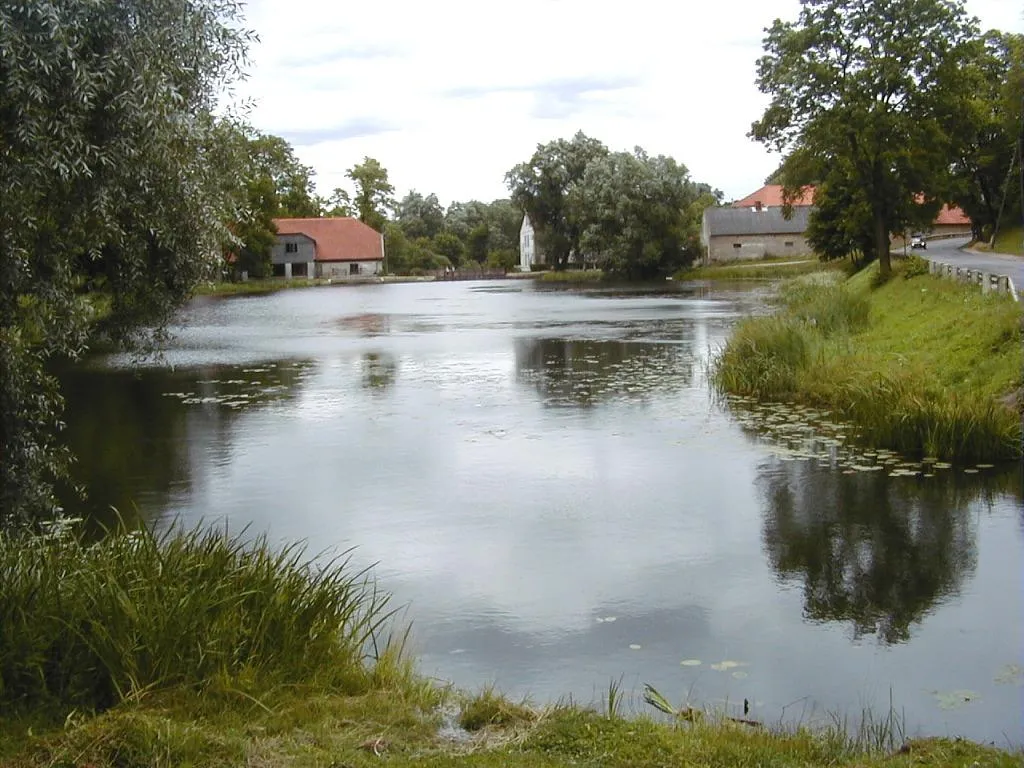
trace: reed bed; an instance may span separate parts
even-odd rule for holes
[[[92,543],[73,531],[32,536],[0,533],[0,710],[61,709],[101,710],[160,688],[221,686],[247,691],[280,684],[313,683],[357,691],[371,684],[374,660],[393,651],[384,637],[390,616],[388,596],[377,592],[366,571],[353,568],[347,553],[319,565],[297,544],[274,549],[263,536],[252,541],[220,531],[195,529],[162,533],[115,531]]]

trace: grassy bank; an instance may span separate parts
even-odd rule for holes
[[[998,233],[995,242],[991,248],[986,244],[977,244],[973,247],[978,250],[989,250],[997,253],[1010,254],[1024,256],[1024,227],[1015,227],[1002,230]]]
[[[586,283],[597,282],[603,279],[604,275],[602,270],[594,269],[585,270],[546,271],[539,274],[539,281],[547,283]]]
[[[644,698],[657,709],[658,720],[637,711],[623,717],[622,698],[614,684],[596,711],[570,705],[537,709],[510,701],[489,690],[470,696],[415,676],[396,645],[386,643],[387,603],[362,574],[341,560],[315,567],[295,548],[274,552],[261,539],[247,544],[217,533],[180,533],[163,537],[121,532],[92,545],[69,535],[0,540],[0,766],[78,766],[131,768],[135,766],[362,766],[386,761],[390,765],[558,766],[565,765],[1020,766],[1021,756],[960,741],[936,740],[901,743],[899,725],[891,718],[868,722],[852,739],[844,729],[782,731],[674,706],[653,690]]]
[[[850,265],[846,260],[827,262],[823,262],[812,255],[799,257],[768,258],[744,262],[729,262],[693,267],[681,270],[673,276],[673,280],[759,280],[789,278],[817,272],[842,270]]]
[[[826,408],[853,423],[866,443],[912,455],[928,455],[951,459],[998,460],[1021,456],[1020,400],[1022,383],[1021,308],[1005,295],[982,295],[978,289],[927,275],[917,257],[897,264],[895,277],[877,288],[877,265],[846,280],[801,278],[782,290],[780,313],[770,317],[749,319],[739,324],[713,368],[713,378],[720,391],[771,400],[790,400]]]
[[[311,279],[303,278],[286,279],[282,278],[270,278],[266,279],[253,279],[242,282],[226,282],[206,283],[199,285],[193,293],[198,296],[236,296],[259,295],[274,293],[281,291],[320,286],[333,284],[331,280],[318,278]],[[340,282],[335,279],[334,283]]]

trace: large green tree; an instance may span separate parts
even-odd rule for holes
[[[801,153],[803,178],[786,177],[788,187],[826,178],[839,167],[870,212],[870,230],[862,240],[869,242],[884,275],[890,271],[889,237],[922,217],[921,206],[937,209],[937,201],[948,195],[952,184],[950,169],[961,138],[950,132],[970,87],[964,71],[977,52],[977,28],[959,0],[803,0],[797,23],[775,20],[764,41],[765,54],[758,62],[757,84],[772,102],[752,128],[751,136],[779,151]]]
[[[397,205],[396,214],[397,221],[408,238],[428,237],[432,238],[437,236],[444,227],[444,211],[436,195],[432,193],[425,196],[415,190],[411,190]]]
[[[688,250],[687,209],[700,196],[697,186],[691,183],[687,169],[668,156],[651,157],[638,146],[633,153],[617,152],[594,159],[587,167],[583,181],[574,191],[582,197],[573,204],[586,211],[587,226],[581,239],[582,250],[608,272],[631,279],[651,279],[670,272],[691,261],[696,254]]]
[[[321,212],[314,184],[314,170],[299,161],[290,143],[280,137],[249,130],[249,141],[248,148],[251,178],[259,182],[271,181],[274,189],[274,216],[286,218],[307,218],[318,217]]]
[[[362,163],[357,164],[347,171],[346,176],[353,181],[356,188],[353,203],[360,220],[377,230],[382,231],[387,220],[389,211],[395,207],[394,188],[389,181],[387,171],[375,158],[365,157]]]
[[[588,166],[594,161],[607,155],[609,149],[602,143],[579,132],[571,140],[559,139],[539,146],[529,161],[516,166],[506,174],[506,181],[511,192],[513,202],[530,217],[540,244],[550,262],[557,268],[564,268],[573,254],[581,254],[581,239],[587,224],[588,212],[580,189]]]
[[[83,351],[99,305],[105,309],[102,331],[114,342],[143,341],[162,325],[198,282],[220,266],[222,249],[231,238],[227,225],[238,218],[236,130],[213,118],[216,96],[239,73],[249,36],[242,27],[237,4],[228,0],[37,0],[0,4],[0,434],[0,516],[25,516],[53,509],[52,481],[64,472],[67,456],[59,447],[62,401],[57,383],[45,367],[55,357],[78,357]]]
[[[954,165],[955,177],[953,199],[971,217],[975,237],[992,237],[1001,220],[1020,221],[1020,178],[1013,170],[1024,104],[1024,35],[990,31],[984,37],[976,56],[965,72],[971,83],[963,110],[956,115],[958,134],[963,137]]]

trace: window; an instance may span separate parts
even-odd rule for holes
[[[360,274],[360,267],[359,263],[351,263],[349,266],[349,275],[356,275]]]
[[[285,253],[298,253],[298,244],[294,242],[287,242],[285,245]]]
[[[733,248],[736,249],[740,249],[742,246],[742,244],[740,243],[733,243]]]
[[[794,241],[785,241],[784,245],[787,247],[793,247],[794,245]]]

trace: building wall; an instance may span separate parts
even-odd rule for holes
[[[271,258],[273,264],[298,263],[309,263],[315,261],[315,242],[307,236],[300,234],[296,235],[277,235],[272,251]]]
[[[718,235],[709,237],[708,258],[709,262],[720,262],[788,256],[800,257],[813,253],[803,234],[771,234],[769,235]]]
[[[343,278],[359,276],[371,276],[383,273],[382,261],[376,260],[369,260],[367,261],[348,261],[318,262],[316,266],[316,276],[324,278]],[[356,265],[358,271],[353,274],[351,265]]]
[[[537,248],[535,232],[528,217],[524,216],[520,232],[520,271],[530,271],[533,264],[544,264],[543,256]]]

